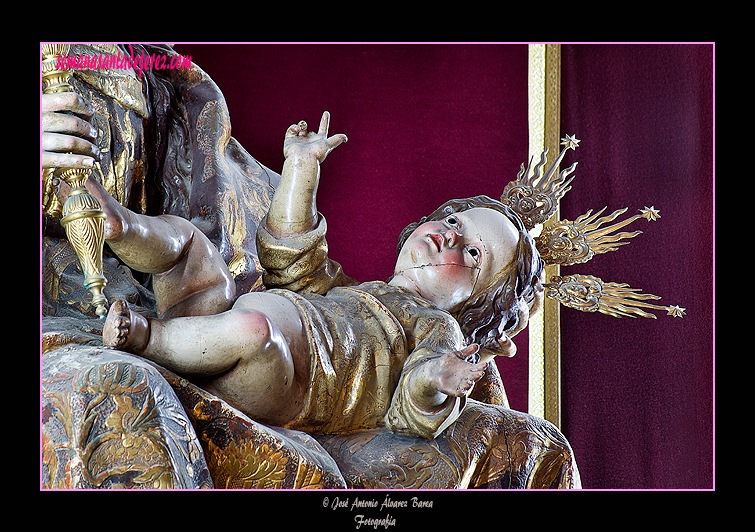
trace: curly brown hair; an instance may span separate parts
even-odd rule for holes
[[[503,336],[519,330],[525,325],[519,323],[522,316],[527,316],[537,297],[544,268],[544,264],[537,250],[533,239],[528,233],[518,215],[507,206],[496,200],[484,195],[447,201],[432,213],[416,222],[409,224],[400,234],[397,249],[398,254],[409,236],[422,224],[428,221],[437,221],[456,213],[479,207],[493,209],[503,214],[512,222],[519,232],[519,240],[512,267],[507,267],[496,275],[490,283],[471,296],[454,315],[460,326],[467,342],[479,344],[483,348],[495,350],[497,343]],[[527,309],[522,309],[520,305],[527,305]]]

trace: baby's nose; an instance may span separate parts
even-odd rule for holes
[[[454,247],[459,239],[461,238],[461,235],[454,230],[449,230],[444,234],[448,247]]]

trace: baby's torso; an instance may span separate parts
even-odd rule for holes
[[[288,298],[297,305],[306,328],[312,356],[310,387],[302,416],[290,427],[313,432],[338,432],[381,426],[390,406],[393,393],[407,364],[414,365],[421,359],[461,348],[462,336],[458,325],[451,316],[404,289],[392,287],[383,282],[376,281],[355,286],[334,288],[325,295],[304,295],[282,290],[273,291]]]

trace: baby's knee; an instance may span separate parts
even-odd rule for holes
[[[243,344],[259,344],[263,345],[269,341],[273,334],[273,325],[265,314],[259,311],[253,310],[234,310],[229,313],[229,318],[234,322],[232,328],[237,336],[237,340]]]
[[[265,313],[255,310],[239,311],[238,318],[240,322],[237,327],[240,333],[238,340],[240,346],[241,358],[235,370],[236,374],[241,376],[246,384],[264,383],[265,393],[283,393],[293,384],[295,369],[290,347],[286,339],[279,329]]]
[[[246,361],[262,362],[270,358],[287,358],[289,348],[285,339],[280,331],[265,313],[255,310],[235,310],[231,312],[236,320],[234,328],[238,335],[237,340],[241,352]]]

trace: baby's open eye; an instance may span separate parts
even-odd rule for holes
[[[455,217],[451,216],[446,219],[446,223],[453,227],[458,227],[459,225],[458,219]]]
[[[475,262],[479,264],[480,254],[480,253],[478,249],[474,247],[469,247],[468,246],[467,251]]]

